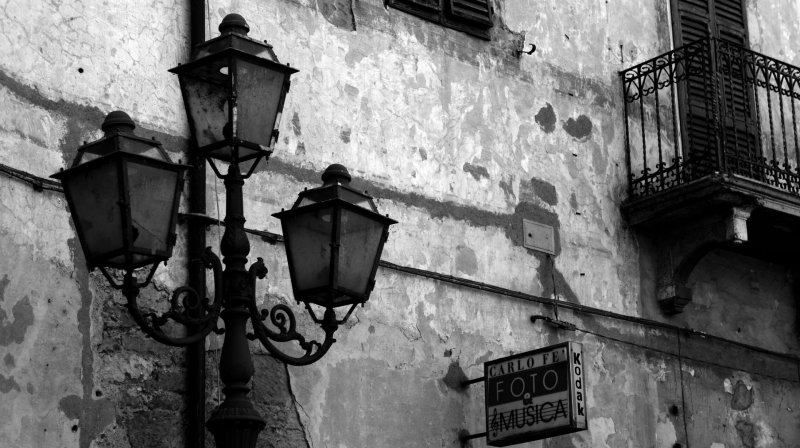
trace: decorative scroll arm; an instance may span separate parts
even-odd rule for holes
[[[335,341],[334,334],[342,322],[337,320],[333,308],[327,308],[323,319],[318,319],[312,314],[314,321],[319,324],[325,333],[325,337],[322,343],[313,340],[308,342],[305,337],[296,331],[296,318],[290,307],[284,304],[278,304],[269,310],[259,310],[253,292],[249,305],[253,330],[253,334],[248,334],[248,338],[252,340],[258,339],[264,347],[276,358],[287,364],[295,366],[302,366],[311,364],[322,358],[327,352]],[[255,292],[255,284],[257,279],[263,279],[267,273],[267,269],[261,257],[249,269],[253,286],[251,291]],[[294,340],[305,352],[299,356],[295,356],[285,353],[274,343],[292,342]],[[273,331],[262,322],[269,318],[271,324],[279,330]]]
[[[222,266],[219,258],[207,247],[201,258],[206,268],[213,271],[214,279],[214,299],[211,304],[207,298],[201,298],[199,293],[193,288],[186,286],[179,287],[173,292],[170,303],[170,310],[160,315],[152,312],[144,313],[140,310],[137,300],[140,289],[144,284],[137,282],[131,271],[126,273],[123,283],[119,288],[127,300],[127,306],[129,313],[145,334],[161,343],[172,346],[187,346],[202,340],[216,327],[222,304]],[[192,333],[182,337],[174,337],[166,333],[162,327],[171,320],[190,328]]]

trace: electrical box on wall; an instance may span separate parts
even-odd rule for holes
[[[539,251],[553,255],[555,254],[555,246],[554,227],[526,219],[523,219],[523,246],[527,248]]]

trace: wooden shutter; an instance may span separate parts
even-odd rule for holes
[[[392,7],[428,20],[434,22],[438,22],[440,17],[441,7],[440,0],[388,0],[388,5]]]
[[[675,46],[680,47],[697,40],[709,37],[712,26],[711,22],[712,12],[711,0],[675,0],[673,4],[673,25]]]
[[[446,17],[451,20],[462,21],[485,27],[492,27],[491,12],[491,7],[488,0],[444,0],[446,5]]]
[[[490,0],[386,0],[387,4],[392,7],[436,23],[488,40],[490,39],[489,31],[492,26],[492,13]]]
[[[714,10],[713,21],[715,29],[715,37],[731,42],[746,48],[748,47],[747,30],[745,12],[743,7],[742,0],[713,0],[713,6]]]
[[[674,40],[677,48],[701,39],[714,38],[736,45],[727,47],[724,56],[714,53],[710,45],[707,59],[693,59],[693,74],[689,76],[681,94],[681,113],[685,134],[683,138],[685,152],[696,165],[695,175],[702,176],[713,170],[717,162],[717,147],[729,152],[754,154],[757,139],[754,132],[752,95],[749,90],[742,51],[735,48],[746,48],[748,43],[745,12],[742,0],[673,0],[673,20]],[[719,116],[716,131],[720,131],[719,135],[715,134],[714,107],[718,107]],[[715,78],[714,73],[721,75]]]

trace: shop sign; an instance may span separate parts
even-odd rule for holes
[[[491,446],[506,446],[575,432],[587,429],[585,369],[581,343],[567,342],[556,345],[486,362],[484,366],[485,380],[487,444]]]

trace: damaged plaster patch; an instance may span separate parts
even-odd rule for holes
[[[509,183],[505,181],[500,181],[499,186],[506,196],[508,200],[516,200],[516,196],[513,190],[513,186]]]
[[[731,407],[736,410],[746,410],[754,403],[753,390],[746,385],[740,380],[739,380],[733,390],[733,396],[731,402]]]
[[[450,388],[459,391],[464,391],[465,389],[461,384],[469,379],[463,370],[456,362],[450,364],[446,375],[442,380],[443,383]]]
[[[535,195],[540,199],[549,205],[554,206],[558,204],[557,192],[555,186],[542,180],[535,178],[531,178],[530,182],[533,188]]]
[[[574,138],[579,141],[587,141],[592,132],[592,122],[586,115],[580,115],[577,119],[569,118],[563,125],[563,129]]]
[[[573,211],[577,211],[579,206],[575,193],[573,192],[570,197],[570,205]]]
[[[475,275],[478,271],[478,261],[475,252],[471,248],[459,245],[456,250],[457,250],[455,261],[457,271],[469,275]]]
[[[490,177],[488,171],[485,167],[468,163],[463,164],[463,171],[468,173],[472,175],[475,180],[479,181],[483,178],[489,179]]]
[[[340,139],[345,143],[350,143],[351,135],[352,130],[348,128],[341,131],[340,135]]]
[[[5,311],[0,308],[0,346],[7,346],[13,343],[22,343],[28,328],[33,325],[34,318],[33,311],[29,298],[26,296],[13,306],[12,313],[14,320],[8,323],[8,317]]]
[[[555,129],[556,117],[553,109],[551,103],[546,103],[546,105],[540,109],[534,117],[536,123],[547,133],[552,133]]]
[[[0,373],[0,392],[4,393],[8,393],[12,390],[16,390],[17,392],[21,391],[20,387],[16,381],[13,376],[7,378]]]
[[[302,130],[299,116],[297,112],[295,112],[292,118],[291,123],[291,127],[293,132],[296,136],[300,136]]]
[[[737,432],[740,438],[743,447],[748,448],[753,448],[755,445],[755,430],[753,425],[745,420],[738,420],[735,426]]]
[[[318,8],[327,21],[338,28],[350,31],[356,31],[356,25],[353,7],[351,0],[319,0],[317,3]]]

